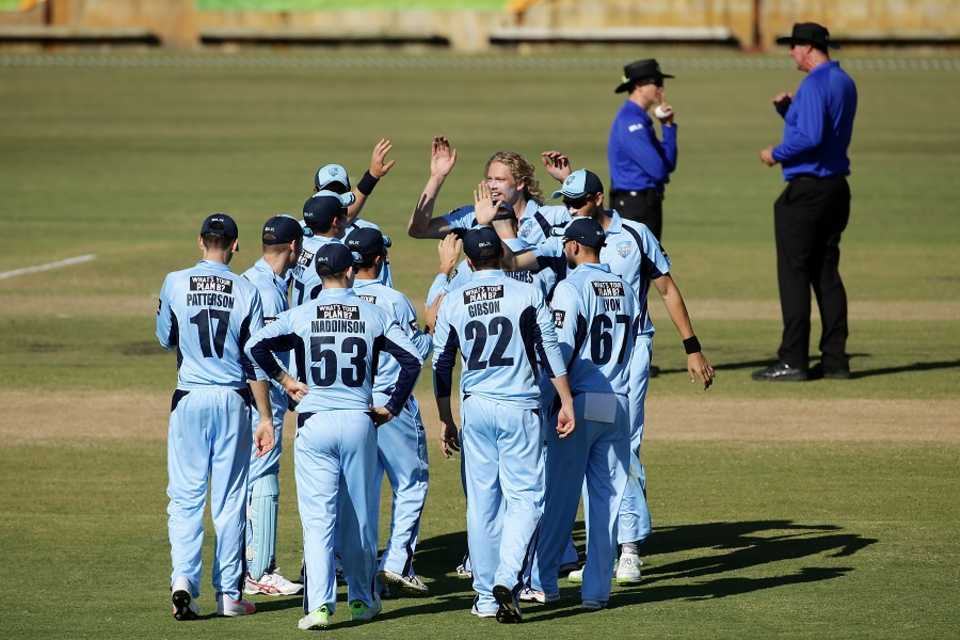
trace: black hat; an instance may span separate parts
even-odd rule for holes
[[[272,245],[285,244],[295,240],[301,240],[303,237],[303,231],[299,222],[291,216],[284,214],[270,217],[265,223],[262,232],[262,243],[266,245]]]
[[[362,258],[359,254],[354,253],[345,245],[337,241],[333,241],[325,244],[317,250],[315,256],[316,270],[319,276],[324,277],[334,275],[341,273],[351,266],[355,266],[361,262]]]
[[[502,253],[502,248],[500,239],[496,232],[490,227],[482,226],[470,230],[466,233],[463,239],[463,248],[465,253],[470,259],[474,261],[500,257]]]
[[[648,81],[661,80],[665,78],[674,78],[675,76],[663,73],[660,69],[659,64],[656,59],[645,59],[635,61],[624,66],[623,76],[620,83],[615,90],[615,93],[627,92],[633,84],[642,81]]]
[[[809,44],[826,53],[827,47],[834,48],[837,46],[830,41],[829,30],[820,24],[812,23],[795,23],[793,26],[791,36],[778,37],[776,40],[777,44],[784,45]]]
[[[383,255],[386,249],[390,247],[392,243],[389,237],[385,236],[380,230],[372,227],[355,228],[345,239],[345,244],[350,250],[359,254],[362,256]]]
[[[578,217],[568,224],[563,233],[564,241],[573,240],[583,245],[598,249],[603,248],[605,241],[605,234],[601,225],[593,219],[588,217]]]
[[[302,212],[304,221],[310,226],[317,226],[324,227],[329,225],[336,216],[346,215],[348,204],[344,196],[328,191],[321,191],[308,198],[304,204]]]
[[[215,213],[206,217],[202,224],[200,235],[216,235],[231,239],[238,239],[238,228],[232,217],[225,213]]]

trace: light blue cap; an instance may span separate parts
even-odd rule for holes
[[[348,175],[346,170],[341,164],[327,164],[317,170],[315,177],[315,188],[318,190],[324,190],[332,183],[336,182],[344,185],[347,191],[350,191],[351,187]]]
[[[603,193],[603,184],[599,177],[594,173],[585,169],[580,169],[570,174],[564,181],[560,190],[555,191],[552,195],[553,198],[577,198],[589,194]]]

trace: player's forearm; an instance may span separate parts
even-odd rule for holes
[[[360,214],[364,206],[367,196],[361,192],[355,187],[353,190],[356,200],[347,209],[347,216],[346,216],[348,225],[353,224]]]
[[[551,382],[556,390],[561,402],[563,406],[572,406],[573,401],[568,379],[566,374],[551,378]]]
[[[438,397],[436,399],[439,419],[442,424],[454,424],[452,409],[451,407],[450,396]]]
[[[427,182],[409,221],[408,228],[408,234],[415,238],[429,238],[430,225],[437,197],[444,181],[444,177],[436,176],[431,176]]]
[[[248,382],[258,412],[261,417],[268,416],[272,416],[272,409],[269,395],[269,383],[265,380],[252,380]]]
[[[671,278],[666,276],[667,280],[662,289],[660,285],[657,286],[668,313],[680,336],[684,340],[694,335],[691,320],[683,298],[679,290]]]

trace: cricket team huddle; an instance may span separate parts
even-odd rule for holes
[[[168,435],[168,523],[172,562],[171,599],[176,620],[197,618],[206,491],[217,535],[212,573],[218,615],[237,616],[256,612],[242,594],[292,595],[303,591],[302,630],[327,628],[336,612],[338,575],[343,574],[351,620],[370,621],[381,611],[381,598],[393,592],[426,595],[429,586],[414,571],[414,558],[428,486],[427,448],[420,407],[412,392],[424,362],[431,358],[442,454],[461,454],[468,548],[457,573],[473,580],[472,614],[504,623],[521,622],[520,602],[545,603],[560,599],[559,576],[581,585],[581,607],[593,611],[607,606],[613,580],[626,585],[641,581],[640,545],[652,531],[640,456],[654,331],[646,303],[651,285],[658,291],[687,355],[689,379],[709,388],[714,379],[661,245],[663,195],[677,161],[677,126],[663,90],[665,75],[654,58],[629,63],[615,92],[628,94],[614,119],[607,148],[610,190],[592,170],[572,170],[569,158],[558,150],[541,153],[543,168],[560,185],[549,200],[541,190],[533,165],[517,152],[499,151],[490,156],[470,204],[434,216],[441,188],[456,164],[457,152],[443,136],[432,140],[429,177],[407,225],[411,238],[439,240],[440,266],[426,296],[423,325],[408,297],[393,288],[388,237],[359,213],[393,163],[386,138],[374,145],[369,168],[355,186],[339,163],[320,167],[300,219],[274,215],[262,226],[262,258],[240,276],[228,268],[241,235],[233,218],[220,212],[204,219],[198,241],[203,259],[191,268],[168,274],[161,289],[156,334],[163,348],[177,350],[178,382],[172,401]],[[764,166],[781,165],[787,186],[773,207],[784,332],[776,363],[753,374],[760,381],[802,381],[816,378],[808,363],[811,282],[823,317],[821,378],[849,378],[845,290],[838,271],[840,237],[850,215],[848,148],[857,101],[855,84],[829,56],[829,31],[816,23],[798,23],[782,41],[805,78],[796,94],[780,93],[771,101],[784,122],[784,141],[759,152]],[[280,443],[287,408],[298,414],[293,458],[304,546],[300,582],[280,575],[276,565]],[[388,542],[378,558],[378,524],[383,476],[393,489]],[[587,541],[583,568],[571,537],[580,499],[584,501]],[[459,420],[453,415],[454,371],[459,359]]]
[[[543,165],[562,185],[553,195],[564,204],[546,206],[532,165],[516,152],[498,152],[489,159],[471,204],[434,217],[433,206],[457,155],[445,137],[432,142],[430,176],[409,223],[411,237],[440,239],[438,273],[428,291],[423,326],[407,296],[392,287],[388,236],[358,214],[379,180],[392,168],[390,140],[377,142],[369,169],[353,189],[342,165],[321,166],[301,221],[285,214],[269,218],[262,230],[263,257],[240,276],[227,267],[238,246],[238,225],[225,213],[206,217],[198,241],[204,258],[195,266],[166,276],[157,313],[157,336],[163,346],[178,352],[178,380],[170,420],[168,462],[173,615],[179,620],[198,617],[204,499],[209,484],[217,538],[213,576],[218,615],[247,615],[256,609],[242,594],[305,595],[300,629],[326,628],[335,613],[338,574],[346,581],[351,620],[370,620],[381,611],[380,598],[388,593],[427,594],[429,589],[412,566],[428,484],[427,449],[419,405],[412,392],[423,362],[431,357],[443,455],[461,452],[469,548],[457,573],[474,581],[473,615],[520,622],[519,601],[543,603],[558,599],[561,570],[581,584],[584,609],[605,607],[614,577],[622,584],[641,580],[638,546],[651,532],[640,452],[653,331],[645,300],[651,282],[661,294],[686,348],[690,377],[709,387],[715,372],[703,356],[665,253],[649,228],[604,207],[604,188],[596,173],[572,169],[566,155],[544,152]],[[297,413],[295,472],[304,543],[301,581],[290,581],[276,570],[279,459],[284,416],[288,406]],[[393,501],[388,543],[378,559],[378,518],[383,475],[391,484]],[[586,502],[588,547],[582,570],[571,534],[582,493]],[[456,355],[460,354],[459,421],[454,418],[451,400]]]

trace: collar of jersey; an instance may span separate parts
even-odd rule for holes
[[[361,288],[375,284],[379,283],[380,281],[376,279],[365,279],[355,278],[354,283],[354,288]]]
[[[606,229],[606,234],[611,234],[620,233],[622,229],[622,219],[619,213],[614,209],[605,210],[605,214],[611,218],[610,226]]]
[[[499,277],[505,277],[504,271],[501,269],[486,269],[488,270],[474,271],[472,278],[474,279],[482,277],[484,278]]]
[[[199,261],[198,266],[204,266],[204,267],[217,270],[230,271],[230,267],[226,264],[203,259],[204,260]]]
[[[608,264],[600,263],[583,263],[578,266],[578,269],[584,267],[601,271],[606,272],[611,272],[610,268]]]
[[[276,274],[271,266],[267,263],[265,259],[261,257],[254,265],[254,268],[271,276],[275,283],[282,284],[286,284],[286,277]]]
[[[321,290],[318,296],[318,299],[324,297],[345,297],[355,295],[355,294],[352,288],[340,289],[341,288],[329,289],[325,288]]]
[[[625,105],[626,109],[634,115],[642,117],[646,123],[652,123],[649,114],[641,107],[632,101],[628,99]]]

